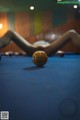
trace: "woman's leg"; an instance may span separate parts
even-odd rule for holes
[[[52,43],[48,46],[44,48],[44,51],[48,54],[46,55],[50,55],[56,52],[58,51],[56,50],[58,50],[62,47],[67,43],[71,41],[76,45],[79,47],[80,47],[80,35],[74,30],[69,30],[69,31],[65,33],[57,40]]]
[[[27,41],[17,33],[13,31],[9,30],[0,38],[0,48],[2,48],[8,45],[9,44],[11,40],[19,46],[24,52],[28,53],[28,55],[32,55],[36,50],[38,48],[36,48]]]
[[[10,43],[11,40],[17,44],[24,52],[28,53],[28,55],[32,55],[35,51],[40,50],[42,50],[46,52],[48,56],[49,55],[50,55],[56,52],[67,43],[70,41],[71,41],[75,44],[80,47],[80,36],[76,31],[72,30],[69,31],[65,33],[57,40],[52,43],[48,46],[44,47],[38,46],[40,47],[35,47],[31,44],[28,42],[17,33],[13,31],[9,31],[11,30],[7,31],[5,35],[2,37],[1,36],[0,44],[0,48],[2,48],[6,46]]]

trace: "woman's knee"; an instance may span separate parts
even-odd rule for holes
[[[74,37],[78,34],[77,33],[74,29],[68,31],[68,36],[73,37]]]
[[[72,29],[68,31],[70,34],[76,34],[77,32],[73,29]]]
[[[14,31],[9,29],[7,32],[7,33],[12,34],[16,31]]]

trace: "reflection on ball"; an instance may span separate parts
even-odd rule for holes
[[[33,55],[32,57],[33,61],[34,64],[38,66],[42,66],[45,65],[48,59],[48,58],[47,54],[43,51],[36,51]]]

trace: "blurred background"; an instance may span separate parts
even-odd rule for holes
[[[9,29],[13,30],[17,32],[23,37],[31,43],[33,43],[39,40],[46,40],[50,42],[51,42],[55,39],[56,39],[65,32],[71,29],[75,29],[79,34],[80,32],[80,0],[75,0],[73,1],[71,0],[72,3],[68,4],[63,3],[68,0],[31,0],[0,0],[0,37],[4,35],[7,30]],[[17,51],[21,51],[12,41],[9,45],[0,51],[10,51],[8,50]],[[71,44],[65,47],[65,49],[66,51],[71,50],[75,49],[74,48],[72,44],[71,42]],[[63,2],[62,4],[59,4],[59,2]],[[75,3],[76,1],[76,5]]]

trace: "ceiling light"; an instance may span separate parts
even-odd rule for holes
[[[76,9],[76,8],[79,6],[75,5],[72,7]]]
[[[3,28],[3,24],[1,22],[0,24],[0,29],[2,29]]]
[[[34,10],[34,6],[30,6],[30,10]]]

